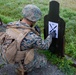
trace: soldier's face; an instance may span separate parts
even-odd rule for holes
[[[31,25],[32,28],[34,26],[36,22],[32,22]]]

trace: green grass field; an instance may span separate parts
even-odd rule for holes
[[[10,22],[11,21],[20,20],[18,19],[22,18],[21,11],[24,6],[28,4],[34,4],[38,6],[41,10],[43,15],[42,14],[42,19],[36,23],[40,26],[40,27],[42,31],[42,37],[43,37],[44,21],[44,17],[47,13],[48,15],[49,5],[50,0],[0,0],[0,18],[2,18],[3,22],[6,23]],[[60,4],[60,17],[63,18],[66,23],[65,36],[65,54],[67,54],[73,58],[74,59],[76,59],[76,6],[75,8],[76,4],[76,1],[74,0],[55,0],[58,1]],[[76,75],[74,74],[76,69],[75,69],[69,65],[69,64],[73,63],[69,60],[67,61],[65,58],[65,57],[62,59],[57,58],[55,55],[53,55],[47,51],[42,51],[42,53],[44,53],[46,55],[47,59],[51,61],[52,63],[57,65],[60,69],[66,73],[66,75]]]

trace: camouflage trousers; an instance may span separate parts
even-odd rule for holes
[[[32,61],[28,64],[23,66],[27,69],[27,72],[32,71],[34,69],[39,68],[46,67],[47,63],[47,60],[44,55],[41,55],[37,53],[36,52],[33,60],[34,61]]]

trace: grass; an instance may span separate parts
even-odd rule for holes
[[[40,26],[42,33],[42,37],[44,36],[43,33],[44,25],[43,20],[44,22],[44,17],[47,13],[48,15],[49,4],[50,0],[0,0],[0,18],[2,18],[3,22],[6,23],[13,21],[18,20],[21,18],[22,18],[21,11],[24,6],[28,4],[34,4],[38,6],[41,10],[43,15],[42,14],[42,19],[36,23]],[[71,55],[70,56],[74,59],[76,59],[76,34],[75,36],[76,32],[76,9],[75,4],[76,6],[76,1],[74,0],[57,0],[60,4],[60,17],[63,18],[66,23],[65,34],[65,54]],[[58,66],[63,72],[65,72],[66,75],[75,75],[74,72],[75,74],[75,69],[69,65],[69,64],[73,63],[69,60],[69,61],[65,59],[65,56],[63,59],[57,58],[54,54],[53,56],[50,52],[49,54],[49,51],[43,51],[40,53],[44,53],[49,61],[50,61],[54,64]]]
[[[38,52],[43,53],[46,55],[46,56],[49,62],[50,60],[51,62],[51,63],[57,66],[58,66],[59,69],[63,71],[61,72],[64,72],[65,75],[75,75],[76,71],[76,68],[75,68],[71,66],[70,66],[73,62],[71,60],[67,60],[65,57],[61,59],[62,58],[58,58],[56,57],[58,56],[54,55],[48,51],[41,51],[41,50]]]
[[[61,0],[55,0],[59,2],[61,7],[68,8],[74,10],[76,10],[75,4],[76,6],[76,1],[74,0],[63,0],[65,1]]]

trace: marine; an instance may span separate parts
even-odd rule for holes
[[[20,51],[28,51],[32,49],[34,50],[34,54],[31,55],[34,55],[33,59],[30,61],[29,59],[30,62],[26,64],[25,65],[24,60],[25,59],[21,60],[21,62],[23,66],[24,70],[26,70],[26,72],[32,71],[33,69],[37,68],[41,68],[46,66],[47,62],[47,60],[44,55],[40,55],[38,52],[38,50],[48,50],[50,45],[51,45],[52,41],[52,37],[54,36],[54,33],[50,33],[44,41],[39,34],[34,28],[34,26],[39,19],[41,19],[42,14],[40,9],[35,5],[31,4],[29,4],[25,6],[22,11],[23,18],[18,21],[8,23],[9,26],[13,26],[14,25],[18,30],[17,26],[18,27],[25,27],[27,29],[31,29],[30,30],[24,37],[20,43]],[[21,28],[21,29],[19,28],[20,31],[22,31],[22,30],[23,29],[23,32],[26,30],[23,28]],[[15,67],[19,67],[19,63],[14,64],[17,66]],[[9,33],[10,35],[11,37],[11,32]],[[8,34],[7,30],[6,31]]]

